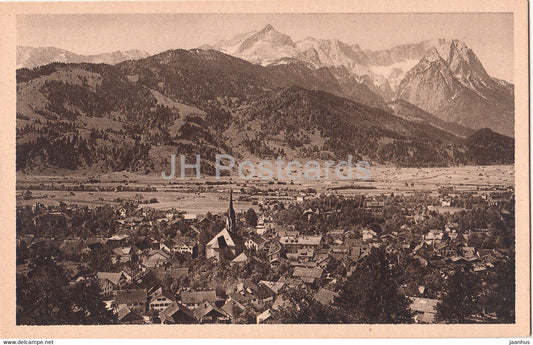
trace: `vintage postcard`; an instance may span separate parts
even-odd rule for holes
[[[2,98],[1,174],[1,295],[0,338],[313,338],[514,337],[530,335],[529,95],[527,2],[523,1],[281,1],[0,3],[2,24],[0,82]]]

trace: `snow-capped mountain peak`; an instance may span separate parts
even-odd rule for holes
[[[349,44],[335,38],[327,39],[308,37],[302,40],[295,42],[288,36],[276,30],[272,25],[269,24],[255,31],[237,35],[226,41],[221,41],[213,46],[202,47],[215,49],[225,53],[263,66],[285,64],[297,61],[303,62],[315,68],[335,68],[344,67],[353,75],[353,79],[365,84],[372,90],[387,99],[392,97],[405,73],[410,69],[424,56],[425,50],[431,43],[427,42],[420,44],[406,45],[383,51],[371,52],[362,50],[358,44]]]
[[[209,48],[212,48],[233,56],[244,59],[253,63],[264,65],[268,65],[285,58],[293,58],[297,53],[294,43],[290,37],[278,31],[272,25],[269,24],[256,31],[239,34],[228,40],[221,41]]]

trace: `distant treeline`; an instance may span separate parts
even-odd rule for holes
[[[158,191],[156,187],[127,186],[97,186],[75,185],[51,185],[53,184],[46,185],[43,184],[39,185],[33,185],[23,186],[17,185],[16,188],[18,190],[35,190],[58,191],[77,191],[100,192],[112,192],[116,191],[125,192],[131,191],[132,192],[156,192]]]

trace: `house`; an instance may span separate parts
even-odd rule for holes
[[[271,309],[274,310],[278,311],[283,308],[287,308],[291,306],[291,302],[288,297],[287,297],[284,295],[279,295],[275,300],[273,304],[272,305]]]
[[[278,283],[284,283],[287,287],[292,288],[298,288],[302,286],[303,284],[303,283],[302,279],[296,278],[295,278],[283,277],[283,276],[278,279]]]
[[[170,260],[171,256],[167,253],[161,250],[155,250],[151,249],[145,256],[142,262],[145,267],[151,268],[156,267],[160,267],[164,265]]]
[[[325,269],[332,258],[328,254],[323,255],[325,254],[316,255],[315,253],[314,261],[319,268]]]
[[[267,230],[264,225],[265,224],[260,224],[258,223],[255,228],[255,232],[259,235],[261,236],[267,232]]]
[[[183,254],[188,253],[194,256],[196,253],[198,242],[197,240],[192,238],[186,237],[176,237],[174,240],[175,243],[172,249],[172,252],[177,253],[181,253]]]
[[[123,207],[121,207],[118,211],[119,216],[123,219],[127,217],[127,210]]]
[[[230,317],[225,311],[220,308],[216,307],[214,303],[208,301],[204,301],[194,312],[196,319],[201,323],[229,323]]]
[[[239,310],[241,313],[245,308],[242,304],[237,301],[230,298],[226,302],[223,307],[221,307],[222,310],[227,313],[232,321],[236,320],[235,310]]]
[[[173,302],[173,303],[158,313],[162,324],[193,324],[198,322],[192,310],[182,304],[177,302]]]
[[[248,249],[253,249],[257,251],[263,248],[264,243],[265,245],[266,240],[262,237],[253,233],[252,233],[249,238],[245,241],[245,247]]]
[[[489,195],[489,199],[488,200],[489,206],[500,206],[508,204],[512,198],[512,193],[506,192],[494,192]]]
[[[129,274],[134,272],[126,267],[125,268],[125,269],[120,272],[125,278],[126,279],[126,283],[130,283],[132,279],[132,274]],[[129,272],[131,273],[128,273]]]
[[[436,243],[434,242],[441,241],[443,238],[444,234],[442,230],[430,230],[429,232],[424,235],[424,240],[429,244]]]
[[[115,263],[126,263],[130,261],[132,252],[132,248],[131,246],[129,247],[118,247],[113,249],[114,257],[113,256],[112,261],[115,265]]]
[[[244,252],[242,253],[236,257],[230,262],[230,266],[232,267],[236,265],[239,265],[247,263],[249,259],[248,258]]]
[[[172,253],[175,245],[175,242],[171,239],[170,239],[160,242],[159,247],[159,249],[167,253]]]
[[[202,305],[206,301],[210,302],[215,304],[217,299],[215,290],[209,290],[207,291],[182,291],[180,296],[182,304],[187,307],[191,309],[195,309]]]
[[[272,315],[270,309],[267,309],[267,310],[260,314],[256,316],[256,323],[259,324],[263,323],[272,317]]]
[[[416,297],[412,297],[413,302],[410,304],[410,308],[415,314],[414,319],[416,323],[431,324],[436,322],[435,318],[437,311],[437,305],[441,302],[441,300],[425,298]]]
[[[280,263],[281,255],[281,250],[282,248],[279,242],[274,242],[270,247],[268,251],[267,257],[269,261],[272,266],[277,265]]]
[[[309,284],[313,284],[317,281],[315,280],[321,279],[323,275],[323,271],[322,269],[317,267],[313,268],[299,267],[295,267],[294,270],[292,277],[301,279],[304,283]]]
[[[266,252],[270,251],[271,247],[276,246],[281,246],[279,242],[279,238],[278,237],[275,237],[267,239],[263,245],[263,250],[267,251]]]
[[[457,232],[459,225],[458,227],[458,223],[454,222],[448,222],[445,227],[445,231],[449,233],[453,233]]]
[[[382,215],[383,210],[386,204],[382,201],[378,201],[370,199],[366,199],[363,203],[363,206],[365,210],[374,216],[378,216]]]
[[[462,255],[466,258],[468,257],[472,257],[476,255],[476,252],[474,247],[462,247],[461,250]]]
[[[118,273],[112,272],[98,272],[96,276],[99,285],[101,290],[102,294],[107,295],[111,295],[115,291],[122,287],[127,282],[127,278],[123,272]]]
[[[229,299],[227,300],[232,300],[237,302],[241,304],[242,305],[256,304],[257,305],[259,301],[258,297],[250,290],[245,289],[247,290],[242,290],[238,292],[232,293],[229,295]]]
[[[367,242],[375,239],[377,235],[378,234],[374,231],[370,229],[363,229],[362,232],[362,236],[363,242]]]
[[[322,236],[301,236],[299,235],[295,237],[291,236],[284,236],[280,237],[279,243],[287,248],[287,251],[291,253],[296,253],[302,249],[317,249],[320,244],[321,244],[322,240]]]
[[[221,231],[210,241],[206,245],[206,259],[214,258],[215,260],[230,259],[234,259],[235,255],[236,246],[230,234],[226,228]]]
[[[262,236],[264,234],[269,231],[274,230],[273,229],[275,225],[271,216],[267,216],[263,215],[259,217],[256,228],[256,233]]]
[[[484,264],[493,264],[498,261],[500,257],[499,253],[493,249],[479,249],[476,255],[480,257],[480,258]]]
[[[286,287],[285,283],[281,282],[278,282],[266,281],[263,280],[258,283],[260,285],[264,285],[270,289],[274,294],[279,294],[282,289]]]
[[[128,234],[116,234],[111,237],[107,239],[107,243],[112,247],[123,246],[126,244],[130,237]]]
[[[147,293],[146,289],[128,289],[124,290],[118,290],[116,297],[115,302],[119,309],[123,306],[127,306],[130,310],[134,310],[142,314],[146,313],[147,305]]]
[[[159,250],[161,248],[161,244],[159,240],[155,239],[153,239],[150,246],[150,249],[155,250]]]
[[[314,256],[314,250],[312,249],[299,249],[295,252],[291,252],[287,253],[287,257],[288,259],[299,263],[303,262],[307,262],[311,260]]]
[[[135,310],[133,310],[123,305],[124,306],[120,307],[117,313],[117,317],[118,321],[122,324],[143,324],[144,322],[143,317],[140,313]]]
[[[166,291],[165,292],[160,286],[158,289],[151,293],[149,297],[148,308],[150,311],[153,310],[161,311],[171,305],[175,300],[172,294]]]
[[[264,304],[262,303],[273,301],[273,299],[276,294],[269,286],[271,284],[254,284],[248,279],[245,283],[247,290],[257,297],[256,301],[252,302],[258,305]]]
[[[183,215],[184,220],[195,220],[199,217],[195,214],[187,213]]]
[[[333,304],[334,300],[339,297],[339,294],[333,291],[332,291],[322,288],[315,294],[314,299],[321,304],[326,307],[328,307]]]
[[[171,266],[169,267],[158,267],[150,268],[149,271],[153,273],[155,277],[161,281],[165,280],[168,276],[174,279],[179,279],[187,277],[189,274],[189,269],[186,267],[177,267]]]
[[[329,250],[330,255],[338,260],[342,260],[348,258],[349,254],[350,254],[351,248],[350,248],[346,246],[331,246]]]
[[[476,272],[485,271],[487,268],[487,266],[483,264],[479,263],[475,263],[473,267],[473,271]]]
[[[435,250],[437,254],[443,257],[450,257],[455,256],[458,254],[457,249],[453,246],[445,242],[442,242],[435,245]]]

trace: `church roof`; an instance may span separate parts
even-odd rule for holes
[[[212,237],[214,238],[206,244],[207,247],[216,248],[220,248],[220,243],[223,242],[229,247],[235,247],[235,244],[229,233],[227,229],[223,229],[223,230],[219,232],[216,236]]]

